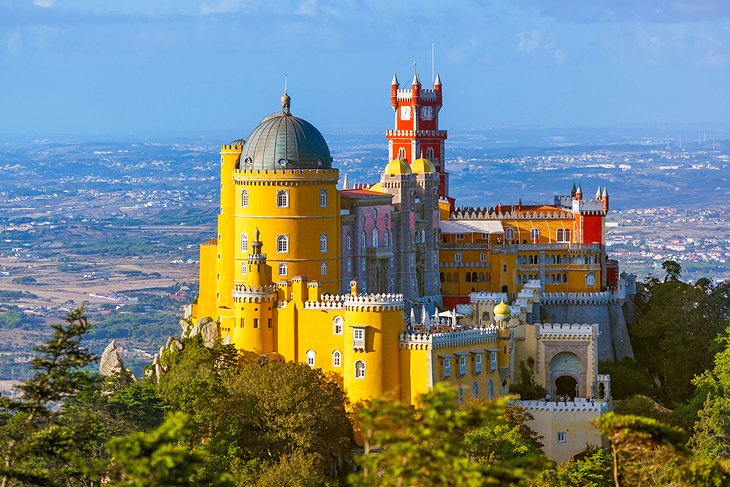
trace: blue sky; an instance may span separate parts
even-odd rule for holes
[[[414,2],[381,0],[0,0],[0,132],[74,133],[170,135],[204,133],[228,133],[245,136],[265,114],[277,110],[286,73],[293,112],[323,129],[387,129],[392,123],[388,89],[394,70],[406,84],[412,76],[414,60],[424,81],[431,80],[431,43],[436,45],[436,68],[444,81],[445,99],[442,124],[450,129],[504,126],[730,122],[730,0],[447,0]]]

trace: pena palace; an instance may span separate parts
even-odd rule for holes
[[[601,440],[588,419],[607,411],[610,404],[610,377],[597,373],[598,360],[616,360],[632,355],[620,308],[636,286],[605,253],[605,218],[610,206],[606,187],[589,196],[579,185],[543,204],[507,204],[461,207],[451,195],[446,151],[447,131],[438,126],[445,93],[439,76],[427,87],[416,73],[406,86],[394,76],[389,90],[394,126],[385,134],[389,151],[379,181],[353,183],[341,176],[324,137],[314,125],[292,113],[292,100],[285,91],[279,111],[265,117],[246,137],[221,146],[220,201],[216,238],[200,245],[200,293],[186,312],[195,323],[207,318],[218,323],[221,341],[235,345],[248,359],[266,357],[303,363],[335,374],[352,403],[387,394],[410,404],[440,380],[455,384],[460,399],[497,397],[508,393],[511,384],[519,377],[519,362],[534,359],[536,382],[587,414],[580,418],[559,414],[549,401],[530,408],[546,441],[546,452],[557,458]]]

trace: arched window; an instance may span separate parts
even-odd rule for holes
[[[564,241],[566,242],[570,242],[571,238],[571,232],[569,229],[565,229],[564,232]]]
[[[324,253],[327,252],[328,248],[328,238],[326,234],[321,234],[320,237],[320,252]]]
[[[350,273],[352,272],[352,261],[353,260],[349,259],[347,261],[347,272]]]
[[[440,272],[440,282],[442,283],[444,282],[444,278],[445,278],[444,272]]]
[[[384,246],[388,246],[389,244],[389,232],[386,228],[386,230],[384,230]]]
[[[321,275],[327,275],[327,264],[326,262],[322,262],[320,266],[320,271]]]
[[[591,272],[586,275],[586,285],[589,286],[595,286],[596,282],[595,274]]]
[[[352,239],[350,234],[347,234],[346,237],[346,248],[347,250],[351,250],[352,246]]]
[[[306,353],[306,357],[307,363],[308,366],[313,367],[315,366],[315,361],[316,355],[314,351],[309,349]]]
[[[365,362],[361,360],[357,360],[354,365],[355,371],[355,378],[358,379],[363,379],[365,378],[366,366]]]
[[[361,235],[361,248],[364,249],[366,248],[367,240],[367,236],[365,231],[363,231]]]
[[[278,235],[277,238],[277,252],[282,253],[288,253],[289,247],[289,236],[287,235]]]
[[[514,240],[514,229],[512,228],[507,228],[505,231],[505,239],[508,240]]]
[[[466,272],[465,277],[465,282],[470,283],[471,281],[471,274],[468,272]]]
[[[433,160],[434,158],[434,150],[432,147],[428,147],[426,151],[426,158],[430,160]]]
[[[478,282],[477,279],[477,274],[476,272],[472,272],[471,275],[472,282]]]
[[[479,394],[479,386],[477,381],[474,381],[472,387],[472,393],[474,398],[478,398]]]
[[[242,189],[241,196],[241,206],[244,208],[248,207],[248,193],[247,189]]]
[[[247,234],[243,233],[241,236],[240,243],[240,247],[242,252],[247,252],[248,250],[248,238]]]
[[[278,191],[277,192],[277,207],[282,208],[289,207],[289,192],[286,190],[280,190]]]
[[[324,189],[323,188],[320,192],[320,207],[325,208],[327,207],[327,191]]]
[[[530,237],[533,242],[539,241],[540,235],[539,229],[535,228],[532,228],[530,232]]]
[[[278,272],[279,276],[286,276],[288,273],[288,265],[285,263],[279,263],[278,268]]]
[[[335,316],[333,320],[333,331],[334,335],[342,335],[343,333],[343,327],[344,321],[342,317],[340,316]]]
[[[244,262],[241,267],[241,273],[242,275],[246,275],[247,273],[247,264],[248,263]]]
[[[373,248],[378,248],[379,244],[378,239],[378,230],[376,227],[374,230],[373,228],[372,240],[372,244]]]
[[[342,355],[340,351],[339,350],[335,350],[332,354],[332,366],[333,368],[337,368],[341,367],[342,361]]]
[[[397,159],[404,160],[406,159],[406,153],[405,148],[403,148],[401,147],[398,151]]]
[[[494,383],[492,379],[489,379],[488,384],[488,396],[490,399],[494,398],[495,394],[494,387]]]

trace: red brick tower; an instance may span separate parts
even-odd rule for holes
[[[447,137],[447,131],[438,129],[438,117],[442,104],[442,87],[439,75],[437,75],[432,89],[422,87],[419,75],[415,72],[410,88],[399,89],[399,83],[395,74],[391,86],[391,104],[395,113],[395,130],[386,131],[386,137],[389,143],[389,160],[398,159],[404,160],[410,164],[415,160],[423,157],[430,160],[439,174],[439,195],[448,196],[448,174],[445,168],[445,157],[444,144]]]

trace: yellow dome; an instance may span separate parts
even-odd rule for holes
[[[383,193],[384,192],[381,183],[374,183],[369,189],[370,191]]]
[[[503,300],[501,303],[496,305],[493,310],[495,318],[498,317],[510,317],[511,315],[511,307],[506,304],[505,304]]]
[[[403,160],[396,159],[389,162],[386,166],[384,170],[385,174],[392,175],[410,174],[412,172],[410,166]]]
[[[411,166],[412,172],[417,174],[420,173],[431,173],[435,172],[435,168],[428,159],[422,158],[414,160]]]

